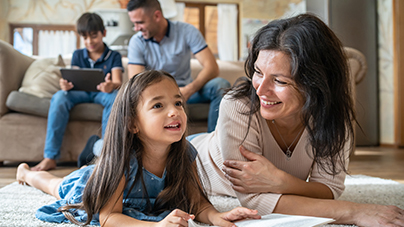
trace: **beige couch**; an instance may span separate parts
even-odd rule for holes
[[[18,91],[21,86],[27,68],[36,60],[21,54],[15,50],[7,43],[0,40],[0,161],[42,161],[44,144],[46,134],[47,114],[50,103],[50,98],[41,98]],[[78,156],[84,147],[89,137],[94,134],[101,135],[101,128],[102,106],[97,104],[87,103],[89,104],[79,104],[72,109],[69,122],[64,137],[61,149],[61,156],[60,161],[76,161]],[[189,133],[203,132],[207,130],[207,120],[209,104],[194,104],[187,107],[189,118]],[[218,61],[220,72],[220,76],[232,83],[239,77],[244,76],[243,66],[243,62],[230,62]],[[195,77],[202,68],[195,59],[191,60],[192,76]],[[125,72],[123,76],[125,82],[127,79],[127,58],[123,58],[122,60],[125,68]],[[70,58],[68,57],[62,59],[66,65],[70,65]]]
[[[36,60],[21,54],[15,50],[7,43],[0,40],[0,161],[42,161],[44,144],[46,133],[47,113],[49,106],[50,98],[41,98],[18,91],[21,86],[27,68]],[[96,134],[100,135],[102,109],[102,105],[87,103],[89,104],[79,104],[72,109],[69,122],[64,137],[61,149],[61,156],[60,161],[76,161],[78,156],[84,147],[87,140],[91,135]],[[206,121],[208,113],[208,104],[196,104],[194,105],[188,105],[188,113],[190,121],[190,134],[197,132],[201,132],[206,131]],[[363,55],[359,52],[350,48],[346,48],[352,75],[357,83],[361,81],[366,71],[366,61]],[[220,71],[219,77],[226,78],[232,85],[237,78],[244,76],[243,62],[228,62],[217,60]],[[195,77],[202,67],[195,59],[191,61],[192,76]],[[66,65],[70,64],[70,58],[63,58]],[[127,65],[127,59],[122,58],[125,69]],[[124,81],[128,76],[124,74]]]

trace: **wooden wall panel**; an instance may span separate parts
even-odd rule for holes
[[[394,85],[395,83],[394,92],[394,114],[396,126],[394,131],[395,133],[395,142],[398,147],[404,147],[404,1],[400,0],[393,0],[393,27],[394,63]]]

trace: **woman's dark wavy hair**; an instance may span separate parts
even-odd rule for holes
[[[251,101],[251,108],[249,113],[244,113],[250,115],[249,128],[252,114],[260,110],[260,102],[251,81],[255,71],[254,66],[260,51],[265,50],[279,51],[290,57],[291,74],[297,86],[305,101],[302,110],[302,121],[308,132],[314,161],[329,174],[334,175],[341,171],[336,168],[338,163],[345,164],[344,149],[346,142],[350,142],[350,149],[353,148],[354,134],[353,123],[356,119],[350,84],[351,80],[346,57],[341,42],[328,26],[315,16],[308,14],[302,14],[291,18],[271,21],[257,32],[252,42],[245,65],[245,71],[249,79],[242,79],[236,82],[229,94],[234,99],[249,97]],[[330,164],[331,170],[327,169]],[[343,171],[347,171],[344,167]]]
[[[166,188],[157,196],[154,206],[151,205],[143,180],[142,159],[144,155],[144,147],[137,135],[133,133],[135,124],[138,118],[137,111],[137,107],[140,101],[142,93],[148,86],[159,82],[165,78],[169,79],[176,83],[175,79],[169,74],[163,71],[150,70],[140,73],[131,78],[120,90],[114,102],[104,138],[104,145],[100,157],[97,159],[95,168],[87,183],[83,193],[82,203],[69,205],[65,206],[60,209],[67,218],[72,222],[78,225],[86,225],[90,223],[94,215],[99,212],[115,192],[123,175],[129,176],[130,172],[130,161],[134,156],[138,161],[138,169],[136,175],[136,179],[133,185],[129,185],[130,191],[136,182],[140,181],[143,187],[144,197],[147,201],[148,206],[146,212],[150,214],[158,214],[166,210],[172,210],[176,208],[192,213],[196,214],[201,211],[203,204],[200,203],[201,199],[208,201],[206,194],[199,179],[196,166],[191,156],[188,151],[188,145],[184,135],[181,140],[172,144],[168,155],[166,167]],[[86,211],[88,217],[86,223],[81,223],[76,220],[69,209],[81,209]],[[128,179],[126,178],[125,189],[128,186]]]

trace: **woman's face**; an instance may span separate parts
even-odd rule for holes
[[[254,65],[255,72],[252,79],[252,83],[260,100],[260,112],[263,117],[268,120],[273,120],[284,121],[300,119],[300,114],[303,104],[303,100],[302,95],[298,92],[296,84],[291,75],[290,58],[282,52],[271,50],[261,50]]]

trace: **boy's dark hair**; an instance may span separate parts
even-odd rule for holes
[[[77,22],[76,26],[78,34],[82,36],[85,35],[92,33],[96,33],[99,31],[104,34],[105,29],[104,24],[102,18],[98,15],[99,14],[86,12],[77,20]]]
[[[130,12],[137,9],[142,8],[146,11],[152,11],[154,12],[156,10],[162,11],[161,6],[158,0],[130,0],[127,5],[127,11]]]

